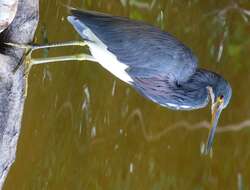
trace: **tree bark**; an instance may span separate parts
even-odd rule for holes
[[[0,32],[1,32],[7,28],[13,20],[16,14],[18,2],[18,0],[0,0]]]
[[[3,185],[11,166],[15,160],[17,143],[20,132],[24,103],[25,99],[24,94],[25,87],[24,72],[24,68],[23,63],[16,72],[13,72],[22,59],[24,51],[20,49],[5,47],[3,43],[6,42],[22,43],[26,44],[32,42],[39,19],[39,0],[19,0],[17,12],[13,21],[4,32],[0,33],[0,190],[3,186]]]

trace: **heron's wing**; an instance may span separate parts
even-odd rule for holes
[[[159,29],[139,21],[134,21],[121,17],[116,17],[99,13],[86,11],[71,10],[72,14],[69,18],[70,22],[84,39],[95,42],[97,40],[90,36],[86,36],[84,32],[85,28],[90,29],[107,48],[112,53],[116,56],[119,61],[127,65],[129,74],[135,76],[145,74],[144,69],[148,71],[147,75],[151,75],[148,77],[153,77],[156,75],[167,76],[170,81],[177,81],[182,82],[188,80],[190,76],[194,73],[197,67],[197,58],[192,54],[191,50],[167,32],[163,32]]]

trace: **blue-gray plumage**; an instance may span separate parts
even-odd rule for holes
[[[208,104],[210,96],[212,103],[212,115],[213,121],[212,132],[209,137],[207,148],[208,152],[212,144],[212,140],[217,123],[221,110],[227,106],[230,100],[232,91],[229,83],[218,74],[202,69],[197,68],[197,60],[190,49],[170,34],[148,24],[122,17],[118,17],[90,11],[80,11],[73,8],[71,11],[72,15],[67,18],[88,45],[93,56],[100,64],[119,78],[130,84],[140,93],[151,100],[161,105],[172,109],[183,110],[189,110],[203,108]],[[123,68],[123,71],[117,68]],[[105,54],[108,55],[106,60]],[[114,64],[110,64],[113,60]]]

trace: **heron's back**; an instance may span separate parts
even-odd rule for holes
[[[68,19],[82,37],[86,40],[95,43],[104,45],[107,49],[110,52],[122,63],[128,66],[127,70],[130,75],[140,75],[142,70],[148,70],[143,74],[152,76],[157,75],[167,76],[174,81],[176,80],[180,82],[188,80],[195,71],[197,66],[197,62],[196,58],[192,53],[190,49],[167,32],[163,32],[157,28],[139,21],[135,21],[122,17],[111,16],[105,14],[87,11],[81,11],[72,9],[72,15]],[[93,31],[97,39],[88,33],[87,30]]]

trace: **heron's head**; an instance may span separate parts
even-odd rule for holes
[[[211,112],[212,116],[210,132],[208,138],[206,149],[206,153],[209,153],[210,149],[211,149],[215,132],[218,122],[222,110],[226,108],[230,101],[232,93],[232,90],[230,85],[227,81],[222,78],[219,78],[219,79],[214,86],[210,87],[210,85],[208,88],[209,94],[211,98],[212,105],[211,106]]]

